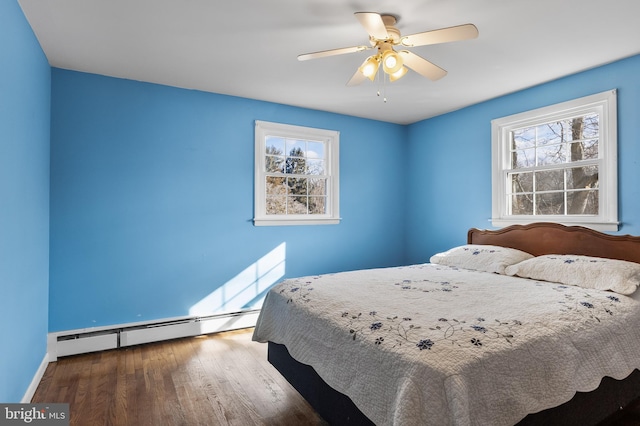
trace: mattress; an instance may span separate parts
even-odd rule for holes
[[[312,367],[331,387],[349,396],[358,408],[377,425],[513,425],[528,414],[559,405],[569,400],[578,391],[590,391],[596,388],[604,376],[623,379],[640,366],[640,305],[637,298],[601,290],[433,264],[422,264],[402,267],[373,269],[288,279],[274,287],[267,295],[253,337],[254,341],[284,344],[295,359]]]

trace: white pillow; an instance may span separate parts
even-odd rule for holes
[[[445,252],[437,254],[431,257],[430,263],[437,264],[494,273],[504,274],[506,267],[534,257],[530,254],[516,249],[504,247],[488,245],[476,245],[470,244],[461,246],[455,247]]]
[[[536,257],[506,268],[506,274],[582,287],[591,289],[610,290],[624,295],[632,294],[640,284],[640,264],[626,261],[576,255],[546,255]]]

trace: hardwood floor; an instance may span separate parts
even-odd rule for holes
[[[252,329],[217,334],[63,358],[49,365],[31,402],[70,403],[70,425],[86,426],[101,425],[163,426],[228,425],[248,426],[252,425],[271,426],[328,426],[308,404],[266,360],[267,345],[251,342]],[[640,400],[634,405],[627,408],[600,426],[640,426]]]
[[[31,402],[70,403],[70,425],[186,425],[236,425],[240,426],[259,425],[327,425],[307,403],[266,360],[267,345],[251,341],[252,329],[217,334],[63,358],[49,365]]]

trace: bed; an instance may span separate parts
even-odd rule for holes
[[[268,292],[252,339],[269,344],[269,360],[330,424],[373,425],[595,425],[640,396],[640,298],[635,290],[640,282],[640,237],[607,235],[582,227],[545,223],[516,225],[499,230],[468,230],[467,244],[433,256],[430,263],[400,267],[363,270],[284,280]]]

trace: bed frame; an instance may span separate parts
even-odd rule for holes
[[[528,225],[514,225],[498,230],[481,230],[473,228],[468,231],[467,240],[468,244],[492,245],[515,248],[538,256],[546,254],[567,254],[582,255],[623,260],[640,263],[640,237],[625,235],[610,235],[579,226],[569,226],[553,223],[536,223]]]
[[[587,228],[576,226],[568,226],[552,223],[536,223],[528,225],[515,225],[499,230],[482,230],[473,228],[468,231],[467,240],[468,244],[493,245],[515,248],[537,256],[545,254],[574,254],[624,260],[640,263],[640,237],[626,235],[618,236],[604,234]],[[624,380],[616,380],[605,376],[597,390],[587,393],[577,392],[573,399],[562,405],[529,415],[519,422],[517,426],[570,425],[581,426],[596,425],[616,417],[621,409],[640,397],[640,371],[636,370]],[[334,390],[321,379],[312,367],[301,363],[292,358],[285,346],[269,342],[268,353],[268,360],[283,375],[330,425],[374,425],[371,421],[358,409],[348,397]]]

